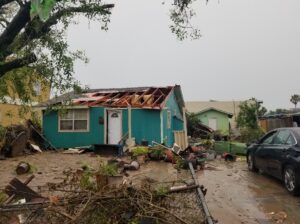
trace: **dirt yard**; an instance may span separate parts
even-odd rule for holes
[[[88,166],[92,169],[97,170],[100,163],[100,161],[107,160],[114,157],[104,157],[96,156],[92,153],[78,154],[67,154],[51,152],[47,152],[40,154],[36,154],[24,157],[19,157],[0,161],[0,169],[1,185],[0,187],[2,191],[12,178],[16,177],[24,182],[32,173],[36,176],[28,186],[45,197],[52,196],[47,189],[48,183],[60,183],[64,178],[64,171],[71,170],[75,171],[83,166]],[[141,168],[137,171],[126,171],[127,174],[124,178],[127,184],[130,184],[136,187],[143,187],[144,184],[158,189],[161,187],[168,188],[175,185],[182,185],[184,181],[188,181],[192,178],[189,171],[183,170],[179,172],[175,169],[173,164],[167,163],[163,161],[159,161],[155,162],[148,162],[141,164]],[[202,223],[204,219],[202,211],[199,207],[197,201],[196,190],[190,190],[192,191],[169,194],[163,202],[171,213],[180,217],[188,223]],[[28,162],[33,167],[30,173],[22,175],[17,175],[15,171],[16,166],[22,161]],[[124,160],[129,160],[129,158],[121,158]]]

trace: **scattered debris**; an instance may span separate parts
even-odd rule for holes
[[[39,146],[34,144],[30,144],[31,147],[34,151],[42,153],[42,151]]]
[[[223,156],[224,160],[230,162],[234,162],[236,159],[237,158],[236,155],[234,155],[230,153],[227,153],[227,152],[223,154]]]
[[[139,163],[137,161],[133,161],[129,164],[124,164],[124,170],[138,170],[140,167]]]
[[[278,212],[274,212],[268,213],[268,215],[274,222],[280,224],[285,223],[286,218],[287,220],[287,216],[286,212],[282,211]]]
[[[8,223],[8,219],[21,214],[25,221],[32,224],[39,223],[112,223],[153,223],[171,223],[194,224],[203,222],[203,217],[197,205],[194,193],[185,193],[188,197],[174,192],[191,191],[199,186],[191,185],[186,185],[175,188],[167,188],[173,190],[167,191],[163,190],[157,191],[156,184],[145,181],[143,181],[141,186],[134,186],[123,181],[123,176],[119,175],[115,175],[111,185],[109,178],[102,178],[113,172],[112,167],[122,162],[118,160],[105,164],[101,164],[99,170],[92,171],[88,168],[77,171],[66,171],[64,180],[59,183],[49,185],[49,192],[50,196],[43,198],[38,194],[16,179],[13,179],[7,188],[6,192],[10,195],[15,194],[16,196],[12,202],[22,198],[26,199],[25,203],[18,204],[14,203],[4,204],[0,204],[0,222],[3,223]],[[99,187],[99,183],[105,183],[105,186]],[[168,196],[171,192],[173,194]]]
[[[9,204],[13,199],[14,201],[14,199],[16,196],[16,194],[11,194],[9,198],[3,203],[5,204]],[[33,180],[35,176],[33,175],[32,175],[28,178],[27,179],[24,183],[24,185],[26,185],[30,183],[31,181],[32,180]]]
[[[185,185],[181,185],[179,186],[174,186],[169,189],[169,192],[174,193],[172,192],[177,192],[189,190],[198,188],[198,185],[190,185],[192,186]]]
[[[31,168],[30,164],[26,162],[21,162],[17,165],[16,169],[16,173],[19,175],[24,174],[29,172]]]
[[[5,193],[10,197],[23,199],[24,197],[27,202],[33,201],[31,200],[36,199],[42,199],[43,197],[37,193],[27,186],[27,185],[33,178],[34,177],[30,177],[25,183],[22,183],[19,179],[15,178],[10,181],[9,185],[7,185],[5,189]]]
[[[39,152],[40,154],[44,150],[51,149],[55,149],[55,147],[42,135],[38,129],[34,127],[34,126],[30,120],[27,121],[27,126],[21,125],[13,125],[5,128],[5,133],[0,143],[0,155],[1,159],[5,159],[7,157],[14,157],[21,156],[27,154]]]
[[[85,149],[75,148],[70,148],[67,150],[65,150],[61,153],[68,154],[80,154],[85,152]]]
[[[11,151],[10,152],[10,156],[13,157],[20,156],[24,154],[23,152],[26,147],[27,140],[28,140],[27,136],[25,132],[20,132],[15,139],[11,142],[10,147]]]

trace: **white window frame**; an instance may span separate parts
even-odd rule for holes
[[[68,113],[70,111],[72,111],[73,115],[72,117],[74,118],[70,119],[66,119],[62,118],[60,114],[59,113],[58,119],[59,117],[58,122],[58,132],[89,132],[90,130],[90,116],[89,109],[68,109]],[[87,128],[85,129],[74,130],[75,115],[74,111],[76,111],[77,110],[86,110],[87,112]],[[73,122],[72,126],[72,130],[61,130],[61,120],[72,120]],[[78,120],[83,120],[81,119],[75,119]]]

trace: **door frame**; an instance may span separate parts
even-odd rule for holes
[[[121,124],[120,129],[121,127],[120,134],[121,132],[121,137],[123,137],[123,112],[122,108],[104,108],[104,144],[108,144],[108,112],[111,111],[119,111],[120,113]]]

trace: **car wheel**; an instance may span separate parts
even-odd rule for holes
[[[258,172],[258,170],[255,166],[254,163],[253,156],[249,153],[247,157],[247,159],[248,169],[253,172]]]
[[[290,194],[294,195],[298,195],[299,191],[299,189],[297,185],[296,179],[295,172],[293,167],[289,165],[287,165],[284,170],[283,176],[285,187]]]

